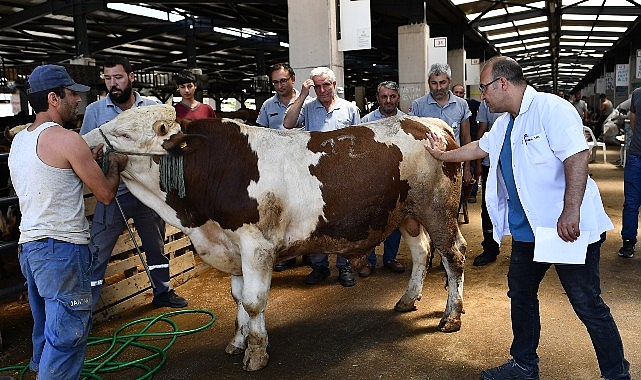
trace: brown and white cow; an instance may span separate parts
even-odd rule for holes
[[[130,191],[167,221],[189,236],[197,252],[207,264],[231,274],[232,294],[238,306],[236,334],[225,350],[232,355],[244,352],[245,370],[259,370],[268,364],[267,335],[264,314],[275,262],[306,253],[318,252],[354,256],[369,252],[398,227],[411,250],[413,266],[407,290],[394,307],[398,312],[415,310],[414,302],[420,299],[430,243],[439,251],[447,274],[448,300],[439,328],[446,332],[459,331],[461,323],[465,241],[459,231],[456,219],[461,187],[461,164],[438,162],[425,152],[423,141],[428,130],[444,136],[450,148],[455,147],[451,129],[440,120],[409,117],[391,118],[329,132],[282,131],[243,125],[224,119],[195,120],[188,125],[187,133],[181,134],[172,107],[160,105],[130,109],[100,128],[116,151],[160,155],[183,155],[185,197],[161,183],[157,159],[131,155],[122,176]],[[90,146],[106,142],[97,129],[83,136]]]

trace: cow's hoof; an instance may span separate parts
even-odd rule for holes
[[[245,352],[245,348],[243,347],[238,347],[230,343],[231,344],[228,344],[225,350],[226,353],[232,355],[239,355]]]
[[[398,301],[394,308],[394,311],[401,312],[409,312],[417,310],[417,308],[414,303],[414,302],[409,303],[405,303],[400,301]]]
[[[443,317],[440,321],[438,326],[440,331],[449,333],[459,331],[461,327],[461,322],[460,318],[454,318],[450,319],[450,318]]]
[[[243,362],[243,369],[246,371],[254,371],[259,370],[267,366],[268,362],[269,356],[263,349],[261,354],[259,351],[261,350],[254,351],[252,352],[248,349],[245,354]]]

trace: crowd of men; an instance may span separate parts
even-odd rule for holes
[[[495,262],[503,236],[510,235],[512,240],[508,281],[513,337],[508,363],[482,372],[482,379],[538,379],[540,322],[537,295],[540,282],[552,263],[534,260],[536,238],[545,228],[554,230],[560,241],[584,244],[585,264],[556,265],[556,271],[572,306],[589,331],[604,379],[630,379],[629,368],[615,321],[600,296],[599,258],[606,231],[614,227],[604,210],[596,184],[588,175],[587,147],[581,131],[588,110],[575,95],[574,107],[554,95],[541,93],[526,84],[521,67],[512,59],[499,56],[488,60],[480,75],[481,102],[464,99],[465,86],[452,84],[450,66],[438,63],[431,66],[428,73],[429,92],[411,103],[408,115],[439,118],[449,125],[460,148],[445,152],[437,135],[426,135],[426,153],[441,161],[462,162],[463,182],[470,185],[482,180],[483,253],[475,258],[473,265],[480,266]],[[101,146],[89,149],[80,136],[62,128],[63,123],[76,117],[80,94],[90,89],[75,82],[62,66],[46,65],[37,67],[29,78],[29,100],[37,114],[35,122],[16,138],[8,161],[22,212],[19,261],[28,283],[29,299],[35,324],[33,331],[33,356],[29,365],[40,379],[79,378],[91,323],[91,312],[99,299],[107,262],[128,217],[133,219],[145,250],[154,287],[152,305],[181,308],[188,303],[169,286],[169,262],[164,254],[164,220],[130,193],[117,176],[128,160],[125,156],[110,154],[107,175],[97,165],[103,160]],[[362,118],[357,106],[337,95],[335,73],[327,67],[315,67],[296,90],[294,70],[285,62],[273,65],[268,73],[276,93],[262,104],[256,123],[267,128],[329,131],[384,118],[402,116],[398,83],[383,81],[377,87],[377,108]],[[113,56],[104,61],[102,75],[108,95],[87,106],[80,134],[86,133],[131,108],[156,104],[133,90],[134,71],[126,57]],[[619,256],[633,257],[641,195],[641,136],[634,139],[630,169],[626,167],[623,241]],[[196,100],[197,78],[189,70],[176,76],[176,88],[182,98],[175,106],[178,117],[193,119],[216,116],[211,107]],[[397,258],[401,232],[396,230],[385,241],[381,267],[400,274],[406,268]],[[311,270],[304,283],[315,286],[330,277],[329,257],[322,251],[309,255]],[[349,260],[336,255],[339,283],[346,288],[357,284]],[[99,202],[90,228],[84,216],[83,183],[91,189]],[[375,272],[377,259],[375,251],[368,254],[368,265],[357,274],[366,278]],[[633,126],[640,126],[634,116],[641,105],[641,94],[638,89],[633,95],[630,110]],[[294,265],[296,260],[276,264],[280,271]],[[470,104],[477,113],[473,120]],[[312,87],[316,96],[310,97]]]

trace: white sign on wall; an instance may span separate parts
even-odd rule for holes
[[[477,57],[476,59],[466,59],[465,66],[466,74],[466,78],[465,85],[476,85],[480,83],[480,61]]]
[[[605,78],[597,78],[596,85],[596,93],[598,94],[605,93]]]
[[[440,37],[436,38],[429,38],[427,49],[427,63],[428,71],[430,66],[435,63],[440,63],[447,64],[447,37]]]
[[[371,27],[370,0],[340,0],[340,33],[341,37],[338,41],[338,50],[342,51],[371,49]]]
[[[616,86],[628,86],[629,84],[629,64],[617,64],[616,67],[616,74],[615,72],[616,78]]]
[[[604,77],[605,81],[605,89],[608,90],[614,90],[614,73],[612,72],[607,72],[609,73],[605,73]]]

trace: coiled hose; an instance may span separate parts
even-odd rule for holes
[[[140,380],[149,379],[166,364],[166,353],[179,336],[195,333],[210,327],[215,321],[216,317],[212,312],[207,310],[182,309],[161,314],[157,316],[138,319],[123,325],[114,332],[111,337],[97,337],[89,336],[87,344],[89,353],[96,351],[94,346],[104,345],[108,346],[103,352],[94,357],[85,359],[82,370],[81,379],[104,379],[99,375],[107,373],[113,374],[120,371],[141,371],[143,374],[135,378]],[[193,329],[185,330],[179,330],[177,323],[170,318],[175,315],[193,313],[208,315],[211,319],[201,326]],[[24,366],[13,366],[0,368],[0,378],[2,373],[11,372],[10,376],[16,376],[20,380],[29,372],[28,364]],[[121,361],[123,356],[131,357],[145,351],[150,354],[128,361]],[[128,329],[132,329],[139,325],[145,325],[136,333],[123,333]],[[154,341],[164,342],[169,339],[165,346],[153,345]],[[156,326],[159,322],[162,326]]]

